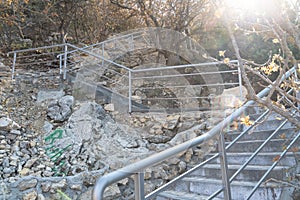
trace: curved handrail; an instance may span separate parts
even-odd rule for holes
[[[105,189],[110,185],[114,183],[132,175],[140,172],[144,169],[152,166],[158,163],[163,161],[168,158],[172,157],[181,152],[189,148],[199,145],[208,140],[212,138],[216,135],[221,132],[222,129],[228,125],[235,119],[240,116],[244,112],[246,108],[255,103],[252,99],[235,111],[221,122],[214,127],[206,133],[200,136],[173,147],[160,152],[142,160],[124,167],[116,171],[110,173],[98,179],[95,186],[93,190],[92,197],[93,200],[102,200]],[[256,95],[261,98],[267,95],[272,87],[271,84]],[[285,80],[288,77],[295,72],[296,67],[293,67],[282,76],[281,81]]]

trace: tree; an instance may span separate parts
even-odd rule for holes
[[[236,57],[239,61],[239,65],[233,67],[240,67],[242,74],[244,83],[248,91],[248,99],[256,102],[281,115],[300,128],[300,123],[286,107],[294,108],[298,113],[300,109],[296,106],[300,104],[300,99],[295,97],[295,95],[287,93],[289,89],[292,88],[299,92],[299,83],[295,74],[289,79],[281,83],[280,79],[290,68],[294,66],[298,67],[297,59],[299,59],[298,54],[300,49],[299,30],[299,7],[289,1],[269,0],[265,7],[260,7],[259,12],[254,14],[251,10],[247,9],[234,10],[222,1],[218,1],[214,4],[218,9],[219,18],[221,19],[228,31],[233,49]],[[258,63],[252,60],[246,59],[241,54],[240,42],[237,37],[241,34],[252,35],[258,35],[268,43],[276,46],[276,51],[271,51],[266,59],[265,63]],[[264,87],[269,84],[273,86],[266,98],[261,99],[256,96],[256,92],[250,79],[255,76],[262,80],[261,85]],[[283,99],[284,104],[278,100]],[[299,69],[296,70],[299,74]]]
[[[137,18],[141,18],[140,25],[148,27],[157,27],[170,29],[178,32],[183,33],[187,36],[186,39],[191,36],[199,33],[197,32],[203,28],[206,14],[210,12],[208,0],[159,0],[155,1],[143,0],[110,0],[112,4],[113,4],[127,11]],[[161,49],[157,49],[160,57],[161,53],[165,58],[167,65],[175,65],[183,63],[182,59],[170,52]],[[179,47],[181,44],[174,44],[174,48]]]
[[[93,0],[89,1],[83,0],[51,0],[47,1],[31,0],[12,0],[8,1],[0,1],[0,43],[5,49],[24,48],[32,46],[39,46],[63,42],[67,39],[72,42],[94,43],[104,40],[111,34],[124,31],[132,28],[136,26],[136,19],[132,18],[131,14],[118,7],[113,5],[107,0]],[[28,38],[32,43],[28,45],[24,45],[22,41],[26,41]]]

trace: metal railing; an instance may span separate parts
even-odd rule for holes
[[[224,88],[238,87],[242,87],[241,75],[239,69],[235,69],[227,68],[229,69],[215,71],[221,65],[226,65],[222,62],[209,62],[205,63],[171,66],[162,66],[139,69],[133,69],[129,80],[131,85],[128,95],[130,101],[133,99],[153,111],[163,111],[161,110],[175,111],[205,110],[210,109],[210,103],[214,96],[221,94]],[[137,108],[134,110],[129,106],[129,111],[143,111],[143,109]],[[227,82],[223,82],[223,76],[231,77],[230,81],[227,77]],[[237,63],[237,61],[230,61],[233,63]],[[240,94],[241,98],[244,95]]]
[[[246,108],[254,104],[254,101],[249,101],[245,104],[239,108],[221,122],[214,127],[206,133],[200,136],[168,149],[142,160],[130,165],[124,167],[116,171],[110,173],[98,179],[94,188],[92,196],[93,200],[102,200],[105,190],[108,186],[132,175],[135,177],[135,199],[140,200],[145,199],[149,199],[157,195],[161,190],[158,190],[149,194],[150,195],[145,196],[144,191],[144,183],[143,172],[144,170],[169,158],[174,156],[179,153],[188,149],[204,143],[218,134],[222,132],[223,128],[227,126],[237,118],[242,115]],[[267,95],[272,87],[273,86],[269,86],[256,95],[261,98]],[[281,78],[281,82],[292,75],[291,74],[295,72],[295,67],[293,67]],[[294,139],[288,147],[289,147],[296,141],[300,134],[300,132]],[[287,151],[286,149],[279,158],[281,158]],[[261,118],[268,113],[266,112],[259,118]],[[259,186],[262,182],[260,180],[257,185]],[[241,136],[234,140],[235,143]],[[185,176],[180,176],[178,180]],[[200,168],[204,164],[200,164]],[[233,143],[230,146],[225,148],[231,147]],[[258,189],[256,187],[254,190]],[[229,189],[225,187],[225,189]]]
[[[148,68],[132,69],[123,65],[113,61],[109,58],[105,57],[102,52],[94,52],[92,47],[105,46],[108,41],[87,47],[79,48],[71,44],[66,44],[65,52],[57,56],[62,60],[67,57],[68,62],[64,62],[62,67],[64,80],[71,67],[76,68],[77,64],[81,70],[77,73],[77,80],[96,86],[104,86],[116,93],[128,99],[128,112],[139,111],[169,111],[174,112],[196,110],[208,110],[212,96],[207,95],[209,93],[220,94],[224,88],[237,86],[242,87],[241,73],[239,69],[228,68],[225,70],[218,70],[220,65],[227,66],[222,62],[211,62],[194,64],[171,66],[157,66],[159,67],[148,66]],[[230,82],[223,83],[223,76],[230,77]],[[141,105],[133,110],[132,102],[137,102]],[[121,38],[130,38],[134,40],[133,35],[127,35]],[[72,48],[72,51],[67,51],[68,46]],[[232,60],[231,63],[237,63],[237,60]],[[201,94],[206,89],[206,95]],[[113,39],[108,42],[116,42]],[[240,88],[240,95],[243,96],[241,90]],[[214,92],[210,91],[214,88]]]
[[[58,74],[62,74],[63,70],[62,67],[64,65],[66,69],[67,61],[67,57],[65,53],[66,53],[67,49],[67,44],[59,44],[55,45],[41,47],[20,50],[16,50],[8,53],[8,56],[13,55],[12,65],[11,70],[11,78],[14,79],[16,75],[16,72],[19,67],[25,67],[34,71],[32,72],[37,72],[41,70],[45,70],[45,68],[50,69],[59,70]],[[57,55],[61,54],[62,52],[64,56],[57,57]]]

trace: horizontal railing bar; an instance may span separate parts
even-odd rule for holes
[[[30,65],[43,64],[53,62],[59,62],[59,59],[55,60],[49,60],[37,62],[22,63],[21,64],[17,63],[16,62],[15,66],[25,66]],[[58,66],[58,64],[56,65],[52,65],[54,66]]]
[[[9,55],[9,54],[18,53],[32,51],[34,51],[42,49],[48,49],[56,47],[61,47],[67,44],[56,44],[58,45],[53,45],[40,47],[27,49],[17,50],[6,53]]]
[[[173,88],[187,88],[187,86],[185,85],[164,85],[166,86],[158,87],[133,87],[133,89],[142,90],[142,89],[149,90],[156,89]],[[193,87],[197,87],[201,86],[199,87],[206,86],[230,86],[237,85],[240,83],[225,83],[221,84],[208,84],[192,85],[188,85],[190,88],[190,86]]]
[[[47,55],[55,54],[54,57],[56,57],[58,53],[61,53],[62,51],[57,52],[59,51],[55,52],[49,52],[45,53],[37,54],[23,55],[25,56],[18,55],[18,59],[26,58],[35,57],[41,57]]]
[[[219,62],[212,62],[193,64],[180,65],[174,66],[169,66],[153,68],[141,69],[135,69],[131,72],[142,72],[153,71],[162,70],[175,69],[191,67],[204,67],[208,65],[218,65],[227,64],[222,61],[217,61]],[[230,61],[230,63],[236,63],[239,61],[235,60],[231,60],[233,61]]]
[[[133,80],[144,79],[162,78],[167,78],[182,77],[200,75],[220,74],[224,74],[230,72],[230,73],[235,72],[237,72],[237,70],[235,71],[230,71],[226,72],[222,71],[208,72],[201,72],[195,73],[183,74],[185,73],[179,74],[162,75],[156,75],[150,76],[152,75],[148,76],[136,77],[132,78]]]
[[[169,100],[184,99],[211,99],[210,97],[206,97],[202,96],[203,97],[199,96],[196,96],[198,97],[183,97],[181,98],[177,97],[179,98],[175,97],[168,97],[162,98],[164,97],[158,98],[160,97],[156,98],[142,98],[138,100]]]
[[[106,43],[122,38],[128,36],[134,35],[134,33],[133,33],[126,35],[122,35],[122,36],[109,39],[106,40],[101,42],[97,43],[87,46],[77,49],[75,49],[71,51],[67,52],[69,53],[73,53],[80,50],[85,50],[96,47],[97,46],[105,45]],[[138,33],[140,32],[135,32]],[[140,33],[142,33],[141,31]],[[60,54],[59,56],[61,56]]]
[[[187,96],[179,97],[181,96],[177,97],[177,96],[175,97],[161,97],[149,98],[145,98],[141,100],[170,100],[185,99],[202,99],[206,98],[206,99],[210,97],[205,97],[191,96]]]

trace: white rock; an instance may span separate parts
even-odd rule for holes
[[[110,103],[112,104],[106,104],[104,107],[105,110],[111,112],[115,111],[114,104]]]

